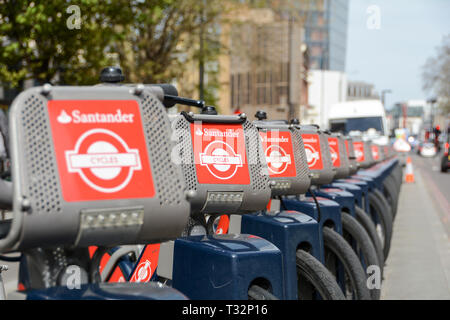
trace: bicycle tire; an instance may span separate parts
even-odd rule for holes
[[[298,279],[298,300],[306,300],[313,297],[315,291],[320,295],[323,300],[345,300],[345,297],[330,271],[319,261],[313,256],[307,252],[299,249],[296,254],[297,273]],[[312,294],[303,295],[304,289],[306,287],[310,287],[305,290]]]
[[[345,235],[347,232],[356,243],[356,246],[353,248],[355,253],[363,259],[362,264],[367,278],[367,271],[370,266],[377,266],[381,271],[381,264],[378,258],[377,253],[369,235],[368,235],[363,226],[353,217],[350,214],[343,212],[341,216],[342,216],[342,224]],[[369,290],[373,300],[380,300],[380,289],[374,288]]]
[[[369,235],[376,250],[378,258],[382,265],[383,265],[382,270],[383,272],[385,257],[384,259],[383,247],[380,239],[377,233],[376,228],[374,223],[370,218],[368,214],[362,209],[360,207],[356,207],[355,210],[356,218],[365,229],[368,234]]]
[[[379,225],[382,230],[383,234],[381,239],[382,241],[384,258],[386,262],[390,249],[393,227],[393,223],[392,216],[385,204],[383,204],[382,200],[377,196],[375,192],[369,192],[369,199],[370,213],[377,218],[374,222],[376,226]],[[379,221],[379,223],[376,222]]]
[[[248,291],[248,296],[249,300],[279,300],[279,299],[267,290],[257,285],[251,285]]]
[[[344,268],[345,273],[347,276],[352,287],[352,294],[356,300],[371,300],[371,296],[369,290],[366,285],[366,275],[359,259],[347,241],[339,234],[329,227],[323,227],[323,238],[325,251],[332,252],[342,264]]]
[[[396,212],[397,214],[398,200],[398,196],[399,194],[394,184],[395,184],[395,180],[392,176],[388,176],[383,182],[383,194],[390,205],[391,207],[393,217],[395,220]]]

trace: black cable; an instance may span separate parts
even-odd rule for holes
[[[2,255],[0,255],[0,260],[8,262],[20,262],[21,256],[14,257],[10,257]]]
[[[312,196],[312,197],[316,204],[318,212],[318,217],[317,222],[320,222],[321,220],[321,215],[320,206],[315,194],[313,192],[310,187],[308,190],[308,191]]]
[[[281,206],[283,210],[286,211],[287,209],[287,208],[282,198],[282,196],[278,196],[278,198],[280,202],[280,208]]]
[[[93,256],[91,259],[89,274],[90,282],[93,283],[98,283],[102,282],[101,277],[100,268],[100,264],[103,257],[108,251],[111,248],[105,247],[98,247]]]
[[[10,181],[11,179],[11,172],[9,169],[5,171],[0,174],[0,179]]]

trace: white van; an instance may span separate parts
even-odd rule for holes
[[[387,125],[386,112],[380,100],[356,100],[335,104],[330,108],[328,116],[328,125],[331,132],[341,132],[344,134],[348,134],[352,131],[368,132],[372,133],[376,132],[376,136],[380,139],[376,142],[384,145],[388,143],[388,139],[389,133]]]

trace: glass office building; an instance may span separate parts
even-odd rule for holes
[[[309,48],[310,60],[310,69],[332,70],[345,72],[345,68],[347,33],[349,0],[309,0],[303,7],[302,15],[306,17],[305,28],[305,41]]]

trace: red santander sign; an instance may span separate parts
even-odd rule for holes
[[[380,151],[378,145],[371,145],[371,150],[374,161],[375,159],[376,161],[380,159]]]
[[[260,131],[260,135],[268,167],[270,177],[295,177],[296,173],[291,132],[267,131],[269,132]]]
[[[309,169],[314,170],[319,170],[323,169],[323,165],[321,152],[320,145],[320,139],[318,134],[302,134],[302,137],[306,154]]]
[[[364,142],[353,142],[354,150],[354,151],[356,158],[357,162],[363,162],[365,161],[364,146]]]
[[[338,138],[328,138],[329,145],[330,149],[332,163],[334,167],[340,167],[341,165],[340,161],[339,144]]]
[[[198,182],[202,184],[250,184],[250,179],[246,151],[244,131],[242,125],[238,124],[213,124],[191,123],[191,135],[193,144],[194,158]]]

